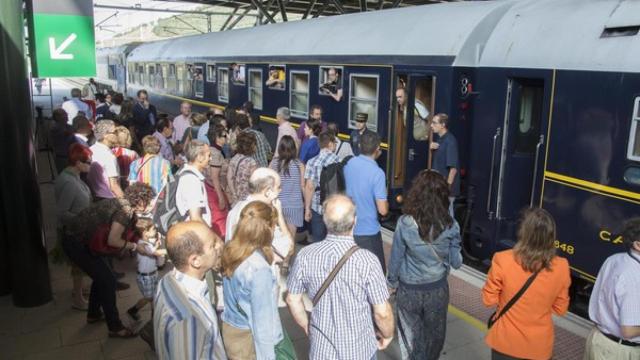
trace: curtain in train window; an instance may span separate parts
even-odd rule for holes
[[[183,94],[184,90],[184,79],[185,65],[183,64],[177,64],[176,69],[177,94]]]
[[[204,76],[203,67],[201,66],[194,66],[192,75],[193,81],[193,86],[194,96],[199,98],[203,98],[204,94]]]
[[[177,88],[176,69],[176,65],[174,64],[170,64],[168,65],[167,74],[167,88],[168,92],[173,94],[176,93]]]
[[[254,109],[262,110],[263,104],[262,76],[262,70],[258,69],[250,69],[249,72],[248,95],[248,99],[254,104]]]
[[[307,72],[291,71],[290,92],[290,110],[292,116],[306,120],[308,118],[309,100],[309,73]]]
[[[155,84],[155,88],[159,89],[163,89],[164,87],[164,77],[163,66],[160,64],[156,64],[156,69]]]
[[[378,97],[378,82],[379,80],[377,75],[359,74],[352,74],[350,77],[350,94],[349,99],[350,103],[349,112],[349,128],[355,128],[355,118],[357,113],[366,113],[368,116],[367,127],[373,131],[377,131]]]
[[[216,81],[216,77],[215,64],[207,64],[206,82],[215,83]]]
[[[539,136],[543,104],[544,84],[540,82],[527,81],[526,83],[519,83],[520,89],[519,109],[518,118],[518,129],[515,141],[515,152],[520,153],[532,153],[535,151]]]
[[[640,161],[640,97],[636,97],[635,99],[630,132],[628,149],[627,153],[627,157],[629,160]]]
[[[147,80],[146,85],[150,87],[154,87],[155,71],[155,65],[153,64],[148,64],[147,67],[148,68],[147,73]]]
[[[217,87],[218,91],[218,100],[225,103],[229,101],[229,78],[228,69],[218,68],[218,83]]]

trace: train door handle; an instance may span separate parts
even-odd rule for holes
[[[413,148],[409,148],[408,151],[408,160],[410,161],[414,161],[415,155],[415,150]]]
[[[486,207],[486,211],[490,220],[492,220],[494,216],[494,212],[491,209],[491,205],[493,192],[494,170],[495,163],[496,157],[496,150],[498,138],[501,136],[501,129],[502,128],[498,127],[493,137],[492,150],[490,170],[490,174],[489,181],[487,201]]]
[[[533,180],[531,189],[530,206],[530,207],[534,207],[533,206],[535,195],[535,190],[536,180],[538,172],[538,166],[539,162],[540,150],[541,146],[543,145],[545,140],[545,136],[544,135],[540,135],[539,140],[536,146],[536,152],[535,156],[534,165]]]

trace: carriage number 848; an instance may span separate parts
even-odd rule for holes
[[[560,241],[556,240],[554,242],[555,247],[570,255],[573,255],[575,252],[575,248],[571,245],[569,245],[565,243],[561,243]]]

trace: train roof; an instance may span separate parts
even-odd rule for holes
[[[449,64],[459,55],[470,35],[492,19],[496,22],[512,2],[493,2],[465,2],[420,6],[328,17],[284,23],[272,24],[257,27],[171,39],[143,44],[132,52],[129,61],[174,61],[190,58],[194,59],[215,57],[224,58],[272,57],[317,56],[433,56],[450,57]]]
[[[370,57],[362,62],[371,62],[378,56],[439,57],[439,63],[461,66],[566,69],[639,72],[640,35],[633,35],[640,27],[640,0],[505,0],[444,3],[345,15],[266,25],[258,27],[170,39],[143,44],[132,50],[128,61],[179,61],[212,58],[243,61],[252,58],[272,59],[293,58],[302,56],[321,57],[341,56]]]

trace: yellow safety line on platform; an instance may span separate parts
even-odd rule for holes
[[[215,107],[219,109],[224,109],[224,106],[218,104],[195,100],[169,94],[154,93],[157,95],[163,96],[180,100],[188,102],[197,105],[208,107]],[[275,118],[263,115],[260,115],[260,119],[266,122],[273,124],[277,124],[277,120]],[[340,133],[338,135],[340,139],[346,140],[350,140],[350,136],[345,134]],[[382,149],[388,150],[389,146],[387,143],[381,142],[380,147]],[[299,128],[300,124],[292,123],[292,127]]]
[[[631,201],[635,202],[640,201],[640,193],[621,189],[600,184],[556,173],[549,171],[545,171],[545,178],[549,178],[546,180],[554,180],[569,184],[572,184],[579,187],[584,190],[598,193],[599,194],[614,197],[623,200]]]
[[[484,333],[488,331],[486,324],[481,321],[473,316],[465,312],[450,304],[448,307],[448,312],[458,317],[462,320],[476,328]]]

